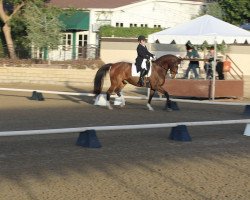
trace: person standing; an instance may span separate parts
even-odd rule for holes
[[[188,78],[188,73],[189,75],[190,70],[192,70],[195,76],[195,79],[198,79],[199,77],[198,73],[197,72],[197,68],[199,68],[199,61],[190,60],[188,67],[185,74],[183,78],[186,79]],[[187,51],[186,58],[192,59],[196,58],[200,58],[200,57],[196,49],[190,44],[186,44],[186,49]]]
[[[205,57],[208,61],[207,60],[204,66],[204,67],[206,74],[206,78],[208,79],[212,79],[213,75],[213,71],[212,64],[214,61],[214,59],[215,53],[213,45],[212,48],[211,46],[209,52]],[[220,80],[224,80],[223,65],[222,59],[223,60],[222,56],[218,55],[217,54],[216,67],[216,71],[218,74],[219,81]]]
[[[212,63],[214,60],[214,47],[210,47],[208,54],[205,56],[205,59],[207,59],[206,63],[205,61],[204,69],[206,73],[206,79],[212,79],[213,76]]]
[[[147,73],[147,68],[146,63],[151,59],[149,58],[154,58],[154,54],[150,53],[147,49],[146,44],[145,46],[146,42],[145,36],[141,35],[138,38],[138,43],[139,43],[137,47],[137,56],[135,64],[138,72],[140,71],[140,75],[138,83],[137,83],[140,87],[144,85],[144,77]]]

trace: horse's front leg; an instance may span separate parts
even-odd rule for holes
[[[151,105],[151,101],[153,96],[154,96],[155,92],[155,90],[151,88],[150,91],[149,97],[148,101],[147,106],[149,110],[150,111],[154,111],[154,110]]]
[[[161,93],[165,95],[166,99],[165,109],[168,111],[172,111],[171,104],[171,102],[170,97],[168,92],[161,87],[160,87],[158,91]]]
[[[123,83],[121,84],[120,85],[116,90],[115,92],[117,95],[117,96],[121,98],[121,103],[120,107],[124,107],[125,105],[125,99],[121,91],[122,91],[122,90],[125,86],[127,84]]]

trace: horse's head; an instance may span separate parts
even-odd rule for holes
[[[178,67],[181,62],[181,57],[178,57],[174,55],[168,54],[169,55],[165,55],[159,58],[155,61],[157,65],[158,65],[165,69],[166,71],[170,70],[171,78],[175,78],[175,77],[178,72]]]

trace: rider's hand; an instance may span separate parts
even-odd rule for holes
[[[151,58],[150,56],[150,60],[156,60],[156,56],[154,54]]]

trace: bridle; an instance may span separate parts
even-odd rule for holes
[[[168,71],[169,68],[165,68],[161,65],[155,62],[156,66],[157,65],[166,71]]]
[[[160,64],[156,63],[158,66],[166,71],[168,71],[170,68],[170,73],[173,74],[171,70],[172,67],[166,68]],[[182,60],[179,56],[180,62]],[[179,64],[178,62],[177,65]],[[174,66],[173,65],[173,67],[174,67]]]

